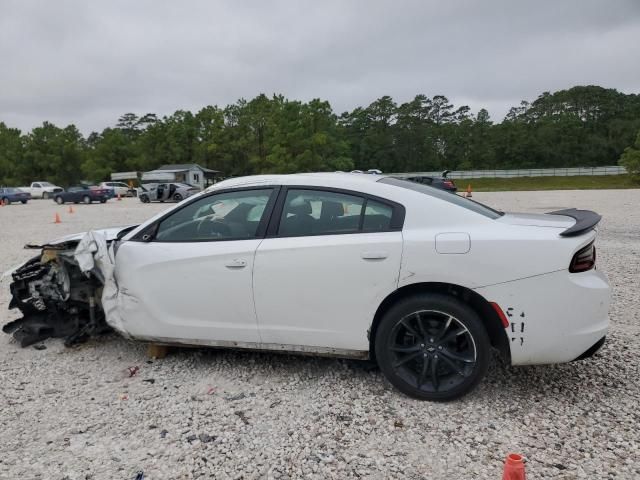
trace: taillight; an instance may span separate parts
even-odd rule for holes
[[[593,242],[579,250],[573,257],[568,270],[572,273],[584,272],[594,268],[596,260],[596,250],[595,246]]]

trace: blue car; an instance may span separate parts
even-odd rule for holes
[[[109,193],[107,189],[104,189],[81,185],[69,187],[66,191],[56,193],[53,198],[54,201],[60,205],[68,202],[89,204],[95,202],[105,203],[109,197]]]
[[[21,190],[17,188],[5,187],[0,187],[0,203],[7,205],[13,202],[20,202],[25,205],[31,198],[30,193]]]

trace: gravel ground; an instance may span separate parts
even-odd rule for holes
[[[461,478],[500,479],[503,459],[511,450],[526,456],[528,479],[640,478],[640,370],[639,366],[640,190],[512,192],[475,194],[474,198],[505,210],[543,212],[571,206],[593,209],[604,215],[598,243],[598,266],[608,273],[614,289],[609,340],[599,354],[588,361],[563,365],[510,368],[495,364],[479,388],[461,401],[445,404],[421,402],[407,398],[390,387],[376,368],[366,362],[196,349],[181,349],[162,360],[148,362],[143,345],[111,335],[68,350],[57,339],[45,342],[46,350],[20,349],[9,336],[0,335],[0,479],[132,479],[142,470],[146,479],[219,478]],[[91,228],[138,222],[165,207],[159,204],[145,205],[134,199],[77,207],[73,216],[47,200],[0,208],[0,269],[4,271],[31,256],[21,245]],[[8,286],[5,281],[0,292],[1,323],[16,316],[7,312]],[[130,379],[126,370],[139,365],[140,371]],[[55,212],[61,212],[62,224],[52,224]]]

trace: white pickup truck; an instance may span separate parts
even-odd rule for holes
[[[32,198],[41,198],[46,199],[53,198],[55,193],[62,192],[64,188],[57,186],[45,181],[39,181],[31,183],[30,187],[19,187],[20,190],[30,193]]]

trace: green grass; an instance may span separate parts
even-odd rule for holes
[[[634,180],[628,175],[610,175],[608,176],[581,176],[559,177],[532,177],[498,178],[454,179],[459,192],[466,191],[468,185],[472,186],[472,191],[502,191],[561,190],[606,189],[625,189],[640,188],[640,182]]]

